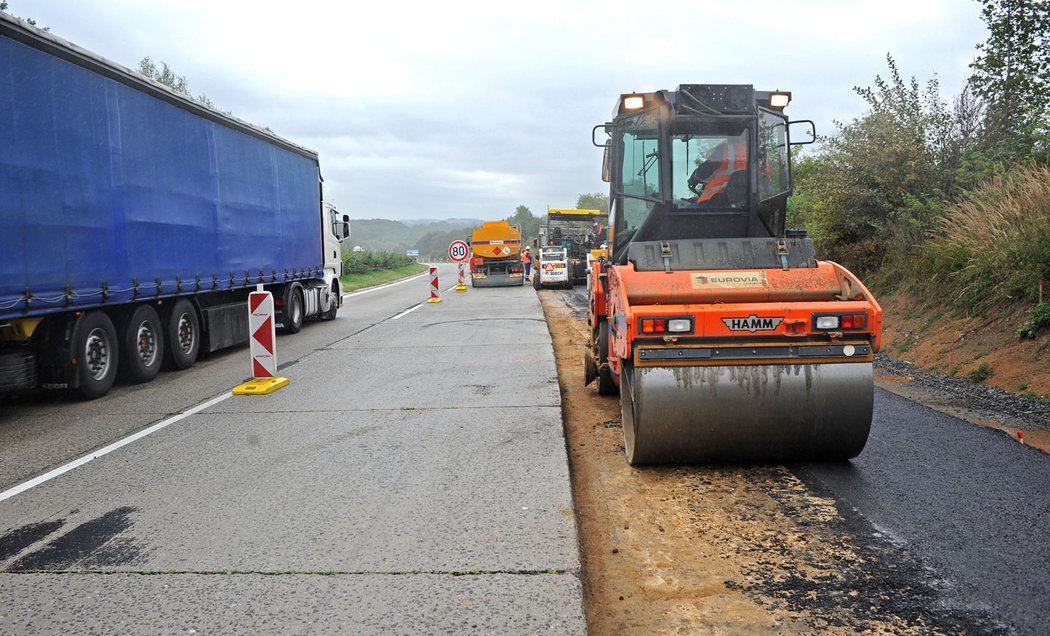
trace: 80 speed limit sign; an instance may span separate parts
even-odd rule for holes
[[[466,242],[462,240],[456,240],[449,245],[448,252],[450,259],[454,262],[462,262],[467,260],[469,253],[469,248]]]

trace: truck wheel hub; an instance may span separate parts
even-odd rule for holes
[[[156,334],[148,322],[144,321],[139,326],[137,332],[137,339],[139,356],[145,366],[150,366],[156,361],[157,353],[157,343]]]
[[[85,343],[85,360],[89,372],[92,378],[98,380],[106,376],[110,365],[110,350],[105,332],[101,328],[96,328],[89,333]]]

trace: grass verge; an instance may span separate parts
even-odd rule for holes
[[[368,287],[372,287],[424,272],[428,271],[428,265],[420,263],[414,263],[410,265],[389,269],[381,269],[359,274],[351,274],[343,276],[340,280],[343,293],[351,292]]]

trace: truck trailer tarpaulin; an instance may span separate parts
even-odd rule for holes
[[[132,299],[136,279],[141,293],[156,294],[158,278],[162,293],[175,293],[178,282],[192,285],[198,276],[210,287],[214,275],[224,288],[233,280],[285,271],[318,270],[321,266],[321,214],[301,214],[301,210],[320,210],[317,156],[307,150],[284,148],[149,94],[156,91],[147,80],[136,88],[99,72],[99,64],[92,56],[73,61],[4,36],[0,42],[0,116],[0,284],[0,317],[38,314],[73,306],[99,304],[105,287],[109,302]]]
[[[317,153],[206,105],[6,14],[0,16],[0,394],[42,388],[71,390],[91,399],[107,393],[119,371],[132,382],[148,382],[159,372],[161,361],[178,370],[192,366],[198,354],[247,341],[247,294],[259,285],[274,294],[278,327],[295,334],[305,319],[332,320],[342,302],[339,279],[342,269],[339,241],[349,236],[349,224],[324,197]]]

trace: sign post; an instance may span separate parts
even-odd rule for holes
[[[456,240],[449,244],[448,253],[450,260],[458,264],[458,280],[455,291],[459,293],[466,292],[467,288],[464,278],[464,261],[466,261],[469,255],[469,247],[465,241],[461,240]]]
[[[455,290],[458,293],[467,292],[467,287],[465,284],[464,263],[460,262],[458,265],[458,281]]]
[[[257,291],[249,293],[248,309],[249,313],[248,322],[251,363],[253,379],[234,388],[233,395],[250,395],[269,394],[289,384],[288,378],[277,377],[276,338],[274,319],[274,305],[272,293],[265,291]]]
[[[429,269],[431,280],[431,285],[430,298],[425,302],[430,303],[440,303],[442,301],[438,293],[439,288],[438,275],[438,267],[431,265]]]

